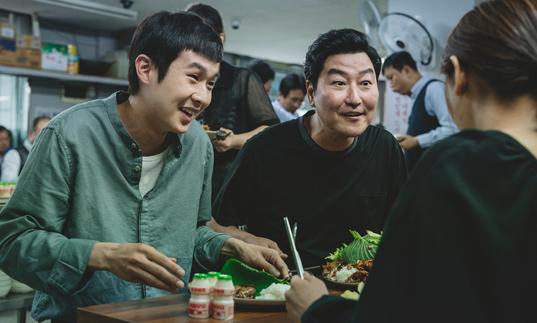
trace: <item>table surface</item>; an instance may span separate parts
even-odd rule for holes
[[[131,301],[120,303],[98,305],[81,308],[78,309],[77,319],[78,323],[108,323],[131,322],[156,323],[187,322],[195,322],[199,323],[212,322],[223,322],[222,320],[208,319],[195,319],[189,318],[187,310],[189,296],[185,294]],[[291,322],[285,310],[279,311],[274,311],[244,310],[235,308],[234,322],[277,323],[286,323]]]

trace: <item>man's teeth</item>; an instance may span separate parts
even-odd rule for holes
[[[363,115],[363,113],[355,112],[349,112],[347,113],[343,113],[343,115],[351,117],[355,116],[359,116]]]
[[[191,116],[195,115],[196,111],[185,107],[183,107],[179,109],[190,117],[193,117]]]

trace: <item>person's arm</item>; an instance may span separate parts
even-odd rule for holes
[[[15,279],[47,293],[71,294],[80,289],[89,277],[84,275],[95,241],[80,239],[69,239],[60,233],[69,213],[69,201],[71,193],[73,170],[72,156],[62,136],[53,128],[45,128],[36,142],[18,181],[16,189],[8,204],[2,209],[0,217],[0,267]]]
[[[252,244],[276,250],[284,260],[287,256],[279,247],[277,243],[272,240],[262,237],[257,236],[247,232],[239,229],[238,227],[233,225],[225,226],[220,225],[215,219],[211,217],[211,221],[207,222],[207,226],[214,230],[214,231],[226,234],[232,237],[243,241]]]
[[[223,152],[227,151],[231,149],[240,150],[246,142],[248,140],[255,135],[259,133],[263,130],[269,126],[263,125],[256,128],[251,131],[240,134],[234,134],[231,130],[224,128],[220,128],[220,130],[229,134],[222,140],[217,139],[213,140],[213,145],[216,151]]]
[[[6,154],[2,163],[1,180],[2,181],[12,182],[17,181],[21,164],[21,159],[20,155],[17,150],[11,148]]]
[[[214,268],[220,258],[235,257],[255,267],[261,268],[277,276],[286,277],[288,274],[288,269],[285,263],[277,251],[267,248],[250,244],[237,239],[233,238],[226,234],[214,231],[205,225],[211,219],[211,177],[213,165],[213,154],[212,149],[208,146],[206,165],[204,177],[204,187],[200,202],[200,211],[198,219],[199,226],[197,234],[194,258],[201,266],[207,268]]]
[[[438,119],[439,125],[438,127],[424,134],[418,135],[416,138],[420,147],[427,148],[436,142],[449,136],[457,132],[458,130],[452,119],[447,106],[444,91],[444,83],[438,82],[433,82],[426,88],[425,103],[425,108],[428,115],[434,116]]]
[[[49,294],[72,295],[83,289],[95,270],[108,270],[123,279],[135,282],[141,282],[160,288],[175,290],[183,285],[180,281],[185,272],[175,262],[147,245],[139,244],[122,244],[102,243],[86,239],[68,238],[62,234],[63,227],[70,215],[70,204],[75,162],[63,137],[54,127],[44,129],[34,145],[17,184],[17,188],[8,205],[0,213],[0,267],[13,278]]]

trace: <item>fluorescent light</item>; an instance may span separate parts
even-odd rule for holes
[[[32,1],[37,2],[70,9],[87,12],[109,17],[128,20],[136,20],[138,17],[138,13],[137,11],[120,8],[106,5],[90,1],[82,0],[34,0]]]

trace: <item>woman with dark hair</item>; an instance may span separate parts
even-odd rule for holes
[[[309,275],[303,280],[293,278],[291,291],[286,294],[289,313],[303,322],[521,322],[533,322],[537,320],[534,308],[534,294],[537,287],[537,238],[535,234],[537,225],[537,0],[512,0],[484,2],[465,15],[451,34],[444,55],[443,72],[447,75],[446,95],[451,114],[462,132],[441,142],[425,154],[402,191],[388,220],[374,266],[359,302],[327,296],[323,283]]]

